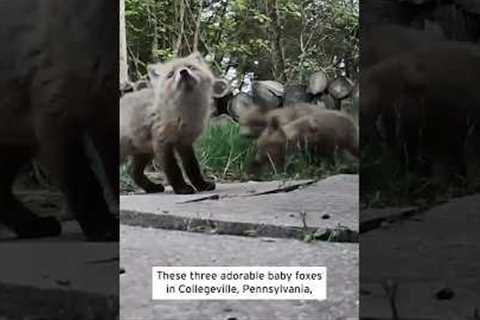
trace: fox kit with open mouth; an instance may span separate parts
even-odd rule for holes
[[[215,184],[204,179],[192,145],[205,129],[211,109],[214,97],[220,97],[225,94],[226,87],[218,84],[223,79],[216,79],[203,59],[197,52],[186,57],[174,59],[169,62],[150,65],[148,69],[150,79],[152,83],[152,89],[145,89],[122,97],[120,114],[121,156],[123,161],[130,156],[133,160],[129,172],[135,183],[148,192],[160,192],[165,191],[163,185],[153,183],[144,175],[144,167],[155,157],[159,160],[169,182],[176,194],[190,194],[198,191],[215,190]],[[151,103],[136,104],[134,94],[149,96],[142,101],[154,101]],[[177,162],[176,154],[183,164],[183,168],[192,185],[188,185]]]

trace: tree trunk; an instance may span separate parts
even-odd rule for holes
[[[282,25],[280,21],[280,16],[278,0],[265,0],[266,8],[266,14],[271,20],[269,31],[271,45],[272,59],[272,72],[275,80],[284,83],[285,81],[285,74],[284,51],[282,41]]]
[[[128,74],[127,48],[126,34],[125,11],[125,0],[120,0],[120,13],[119,18],[120,16],[119,34],[120,34],[119,45],[120,50],[119,55],[119,72],[120,72],[119,76],[120,86],[121,86],[129,81]]]

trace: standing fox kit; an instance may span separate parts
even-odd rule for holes
[[[135,183],[148,193],[165,191],[163,185],[154,183],[147,178],[144,173],[145,166],[155,157],[159,160],[169,182],[176,194],[190,194],[196,191],[215,190],[215,184],[204,179],[194,152],[193,144],[206,127],[213,99],[225,94],[225,87],[217,83],[224,80],[216,79],[198,52],[186,57],[174,59],[168,62],[155,64],[148,67],[149,76],[152,83],[152,89],[146,89],[123,96],[120,105],[120,128],[121,162],[125,161],[129,157],[133,158],[129,173]],[[182,163],[184,171],[188,177],[193,187],[185,182],[182,171],[177,163],[177,156]]]

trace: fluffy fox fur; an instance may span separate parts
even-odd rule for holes
[[[196,191],[214,190],[215,184],[204,179],[194,152],[193,144],[205,129],[212,105],[213,97],[224,95],[226,93],[214,91],[225,87],[217,85],[217,80],[199,54],[195,53],[187,57],[178,58],[166,63],[153,64],[148,67],[152,88],[125,95],[121,100],[120,127],[121,161],[131,156],[133,161],[129,172],[134,181],[147,192],[164,192],[164,185],[152,183],[144,174],[144,169],[154,156],[158,159],[166,175],[168,181],[177,194],[190,194]],[[193,187],[185,182],[182,172],[177,162],[176,154],[183,164],[183,168]]]
[[[480,134],[480,94],[477,86],[480,81],[480,50],[474,45],[452,42],[446,42],[429,47],[413,50],[386,59],[362,73],[360,109],[362,132],[362,140],[378,143],[376,123],[381,123],[383,131],[383,139],[388,151],[397,156],[401,163],[408,164],[406,169],[413,170],[425,175],[451,178],[452,174],[463,174],[476,178],[480,156],[479,140]],[[463,156],[466,151],[474,153],[469,161]],[[465,150],[465,144],[472,146],[469,150]]]
[[[240,128],[241,126],[240,133],[244,136],[254,138],[258,138],[262,133],[272,119],[275,118],[279,125],[284,125],[303,116],[305,116],[322,109],[322,106],[303,103],[299,103],[294,105],[271,110],[266,112],[255,106],[252,107],[244,111],[240,114],[239,120]]]
[[[257,153],[254,165],[262,166],[267,163],[273,162],[277,166],[282,166],[287,155],[297,151],[307,151],[315,157],[331,157],[337,149],[347,151],[358,158],[358,130],[352,119],[347,115],[339,111],[324,110],[315,112],[309,115],[301,117],[293,121],[282,126],[276,117],[272,118],[267,127],[262,133],[257,141]]]

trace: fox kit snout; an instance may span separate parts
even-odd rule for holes
[[[176,79],[175,79],[177,86],[179,86],[183,84],[190,84],[194,85],[198,83],[199,81],[198,77],[187,68],[183,68],[177,72]]]

